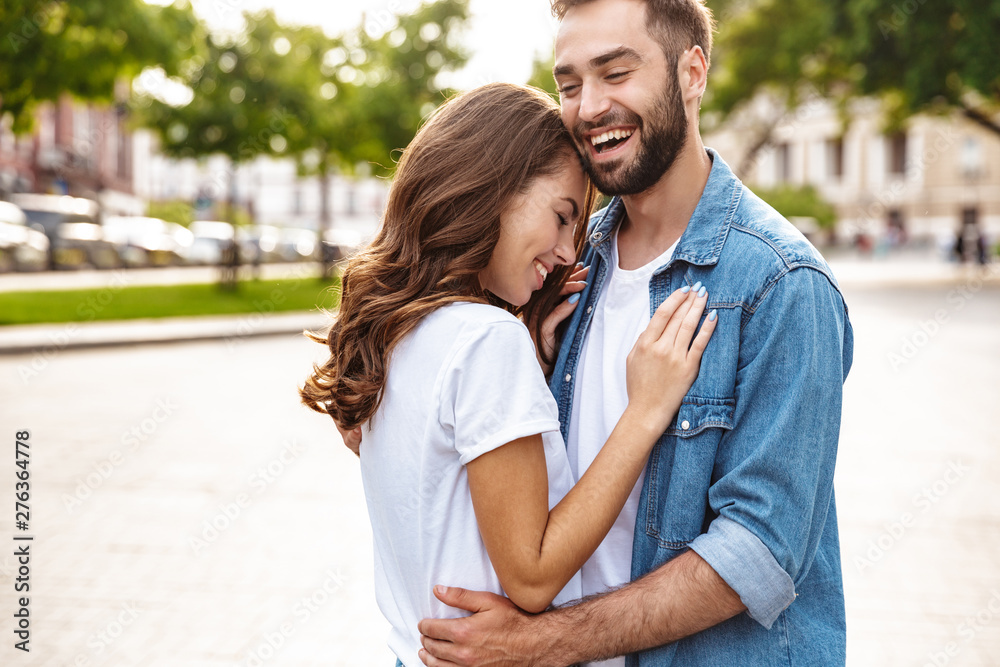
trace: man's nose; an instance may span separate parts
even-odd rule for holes
[[[600,118],[610,110],[611,104],[607,96],[605,95],[603,85],[582,85],[579,118],[586,122],[593,123],[597,122]]]

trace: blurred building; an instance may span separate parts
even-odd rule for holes
[[[258,159],[233,170],[224,157],[201,160],[174,160],[157,153],[155,136],[147,130],[130,130],[125,105],[100,105],[75,102],[68,94],[55,103],[41,105],[36,113],[34,129],[30,135],[16,136],[11,132],[9,116],[0,120],[0,200],[15,192],[36,192],[71,195],[98,200],[105,215],[146,215],[149,200],[181,200],[195,203],[201,219],[218,218],[218,205],[230,198],[260,224],[317,229],[321,221],[320,180],[300,177],[293,160]],[[351,179],[334,177],[329,181],[328,201],[333,227],[357,230],[366,236],[375,230],[385,204],[388,189],[384,181],[372,178]]]
[[[137,161],[135,177],[135,192],[148,201],[170,201],[179,200],[195,202],[198,217],[203,219],[218,218],[218,206],[230,199],[238,206],[246,210],[258,224],[314,229],[321,225],[321,184],[319,178],[299,176],[294,160],[262,157],[233,168],[225,157],[217,156],[202,160],[177,160],[166,157],[156,151],[156,138],[149,131],[139,131],[134,138],[138,152],[147,157]],[[374,178],[349,178],[334,176],[328,182],[328,203],[332,225],[336,228],[357,230],[366,235],[374,232],[385,205],[388,188],[387,181]]]
[[[145,203],[134,195],[133,172],[135,154],[132,141],[132,132],[126,127],[127,115],[124,104],[100,105],[77,102],[66,94],[58,102],[41,105],[36,112],[34,130],[30,135],[17,137],[11,132],[9,116],[0,121],[0,196],[16,192],[38,192],[78,196],[99,200],[105,213],[140,215],[145,212]],[[128,93],[128,85],[126,81],[116,96],[123,100]]]
[[[893,241],[910,239],[933,240],[945,245],[963,225],[974,225],[993,240],[1000,238],[1000,136],[958,116],[918,116],[910,119],[904,131],[888,135],[882,131],[883,115],[877,101],[860,99],[850,106],[845,124],[835,105],[818,98],[786,114],[775,113],[763,99],[705,136],[706,144],[715,148],[751,187],[814,186],[838,211],[837,233],[843,240],[863,235]],[[756,154],[750,149],[772,124],[770,139]],[[759,119],[781,117],[777,123],[762,123]]]

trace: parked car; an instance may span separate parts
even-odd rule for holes
[[[49,239],[49,268],[91,268],[108,269],[122,267],[122,261],[113,243],[106,240],[101,226],[98,204],[92,200],[67,196],[40,194],[14,194],[11,201],[23,210],[31,227],[38,225]]]
[[[17,271],[34,271],[43,270],[48,267],[49,240],[43,232],[28,226],[26,214],[13,203],[0,201],[0,272]]]
[[[152,267],[178,265],[185,263],[185,257],[194,240],[193,233],[179,224],[164,221],[158,218],[131,216],[110,216],[105,218],[103,226],[105,238],[115,244],[123,261],[127,266],[138,267]]]
[[[281,228],[277,248],[279,254],[282,260],[289,262],[313,261],[317,259],[317,232],[313,230],[296,228]]]
[[[234,226],[227,222],[215,221],[195,221],[190,225],[190,230],[193,235],[192,243],[184,252],[185,261],[190,264],[217,265],[221,263],[225,251],[235,240]]]
[[[323,237],[323,244],[325,252],[329,253],[329,259],[334,262],[338,262],[348,258],[359,250],[364,243],[364,239],[362,233],[356,230],[335,228],[324,232]]]
[[[265,225],[252,225],[236,228],[236,237],[239,244],[242,262],[249,264],[282,261],[278,246],[280,238],[280,231],[277,227]]]

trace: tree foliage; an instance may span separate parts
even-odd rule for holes
[[[159,132],[162,152],[172,157],[187,158],[222,155],[235,164],[247,162],[262,154],[284,154],[296,132],[302,132],[297,116],[310,106],[308,73],[318,53],[326,51],[328,40],[320,29],[311,27],[290,28],[280,24],[271,11],[244,15],[246,29],[238,36],[213,36],[207,40],[207,56],[192,63],[181,81],[193,91],[190,102],[181,106],[152,96],[139,96],[135,102],[144,123]]]
[[[113,101],[116,81],[129,80],[147,67],[160,66],[169,74],[177,73],[186,59],[197,50],[205,32],[186,2],[168,6],[156,6],[137,0],[4,0],[0,8],[0,114],[11,114],[15,133],[31,130],[34,109],[39,102],[57,100],[64,92],[85,100]]]
[[[555,62],[554,52],[545,57],[537,53],[532,63],[532,71],[528,81],[528,85],[534,86],[543,90],[553,97],[558,102],[559,98],[558,90],[552,72]]]
[[[992,131],[1000,133],[995,115],[1000,106],[1000,53],[996,37],[1000,32],[1000,5],[994,0],[821,0],[716,0],[709,3],[720,17],[713,77],[706,103],[706,110],[728,115],[762,92],[769,93],[790,109],[799,104],[803,94],[816,93],[843,102],[857,96],[876,95],[886,102],[888,125],[897,125],[909,115],[927,111],[945,111],[956,108]]]
[[[361,29],[345,38],[345,46],[351,50],[352,65],[345,71],[343,66],[336,72],[342,83],[353,84],[352,100],[356,106],[349,122],[351,144],[343,154],[347,161],[372,163],[377,173],[387,174],[393,170],[392,152],[404,148],[409,143],[425,118],[453,92],[442,86],[439,74],[462,67],[468,57],[456,39],[469,17],[468,0],[438,0],[422,5],[411,14],[399,16],[397,26],[376,38]]]
[[[270,11],[245,15],[245,31],[234,39],[210,38],[207,55],[181,79],[194,92],[191,102],[179,107],[158,99],[139,99],[138,105],[145,108],[144,122],[160,133],[164,152],[175,157],[198,157],[221,153],[237,164],[263,154],[297,157],[305,173],[327,174],[333,168],[349,170],[360,161],[374,163],[378,172],[391,172],[391,151],[407,145],[426,115],[447,96],[437,82],[439,73],[463,64],[466,56],[454,42],[454,33],[468,17],[467,0],[439,0],[398,18],[398,25],[379,37],[372,37],[360,27],[342,36],[330,37],[317,27],[282,25]]]
[[[755,193],[774,208],[786,218],[806,217],[815,219],[820,228],[827,229],[832,229],[836,223],[837,217],[835,208],[823,199],[822,195],[812,186],[792,186],[786,185],[771,189],[755,188]]]

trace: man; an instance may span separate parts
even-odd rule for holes
[[[624,358],[653,310],[676,288],[706,286],[719,321],[696,380],[670,429],[660,438],[620,520],[583,571],[586,592],[612,591],[534,617],[521,612],[501,596],[436,586],[435,593],[445,603],[474,613],[469,618],[421,621],[426,665],[560,665],[630,655],[614,662],[631,665],[837,665],[845,662],[845,621],[833,484],[843,384],[852,361],[853,336],[844,302],[827,264],[799,232],[740,183],[720,157],[702,145],[698,123],[699,104],[706,87],[713,21],[701,0],[553,0],[553,10],[560,19],[554,74],[559,86],[563,115],[592,179],[603,192],[617,195],[608,208],[592,216],[584,262],[591,272],[564,336],[551,381],[571,459],[582,475],[625,406]]]

